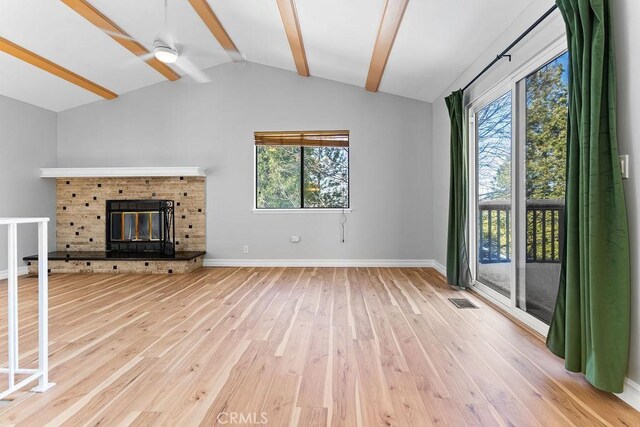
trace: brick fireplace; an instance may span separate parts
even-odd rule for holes
[[[138,176],[134,177],[56,177],[57,210],[56,227],[57,251],[49,255],[50,271],[59,273],[84,272],[184,273],[201,267],[206,245],[205,176]],[[171,205],[171,223],[156,224],[160,219],[160,215],[167,204]],[[26,257],[30,272],[36,271],[37,267],[33,257]],[[109,209],[116,214],[116,218],[123,229],[113,230],[114,218]],[[166,227],[170,227],[170,235],[165,235]],[[160,231],[166,238],[161,241]],[[121,237],[114,240],[108,237]]]

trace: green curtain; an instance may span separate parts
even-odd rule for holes
[[[629,242],[625,203],[618,154],[616,127],[616,92],[615,67],[609,0],[556,0],[566,24],[570,59],[569,98],[569,128],[567,146],[567,179],[564,248],[558,297],[547,341],[548,348],[557,355],[564,358],[567,370],[585,373],[588,381],[599,389],[621,393],[627,367],[629,340],[630,308],[630,273]]]
[[[458,90],[445,99],[449,113],[451,124],[450,163],[450,190],[447,251],[447,279],[449,284],[453,286],[466,287],[470,284],[469,260],[466,239],[467,222],[468,168],[468,152],[464,129],[464,119],[463,90]]]

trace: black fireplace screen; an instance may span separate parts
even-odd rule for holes
[[[107,200],[106,205],[106,251],[112,253],[126,253],[137,254],[151,253],[159,255],[173,256],[175,252],[175,245],[174,202],[169,200]]]

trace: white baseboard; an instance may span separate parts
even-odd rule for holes
[[[28,267],[26,266],[21,266],[19,267],[18,268],[18,276],[20,276],[28,274]],[[8,277],[8,270],[0,270],[0,280],[7,279]]]
[[[204,259],[202,264],[206,267],[430,267],[442,272],[443,267],[434,260],[422,259],[405,259],[407,260],[393,259]]]
[[[446,267],[437,261],[436,260],[432,260],[433,265],[431,266],[439,272],[444,276],[446,277]]]
[[[634,381],[628,378],[626,378],[623,392],[615,395],[634,408],[640,411],[640,385]]]

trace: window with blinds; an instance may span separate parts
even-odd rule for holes
[[[298,209],[349,208],[349,131],[297,131],[275,132],[255,132],[254,137],[256,156],[256,209]]]

